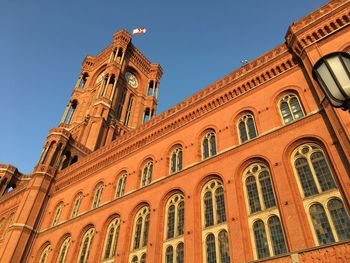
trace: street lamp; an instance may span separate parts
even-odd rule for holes
[[[313,77],[317,82],[320,86],[328,99],[331,105],[338,108],[342,108],[344,110],[350,110],[350,54],[343,52],[334,52],[324,56],[317,61],[314,66],[312,71]]]

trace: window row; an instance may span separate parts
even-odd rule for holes
[[[331,167],[323,150],[319,145],[311,143],[301,145],[294,150],[291,157],[291,161],[306,213],[316,241],[321,245],[343,240],[350,238],[350,221],[348,213],[342,201]],[[242,181],[248,215],[248,219],[252,222],[251,229],[253,229],[252,236],[255,240],[256,254],[258,258],[281,254],[286,252],[287,248],[281,225],[277,199],[275,193],[273,180],[270,170],[266,164],[259,162],[249,165],[243,172]],[[206,234],[216,234],[209,229],[225,230],[225,227],[215,227],[226,223],[226,215],[223,183],[219,180],[212,180],[203,187],[202,196],[202,210],[203,228]],[[184,232],[184,198],[181,194],[177,194],[168,200],[165,219],[164,240],[170,240],[184,242],[181,238]],[[147,234],[149,223],[149,211],[144,210],[143,215],[136,222],[133,247],[137,250],[144,248],[147,243]],[[122,172],[117,183],[116,197],[123,196],[127,174]],[[141,182],[145,185],[149,184],[152,173],[152,161],[144,167],[142,175],[146,178]],[[104,184],[100,184],[96,189],[93,201],[93,208],[98,207]],[[76,216],[82,199],[82,194],[79,194],[73,204],[71,216]],[[57,207],[53,221],[53,225],[57,225],[63,206],[63,202]],[[328,203],[319,203],[319,200],[328,199]],[[175,249],[175,244],[167,241],[167,245],[171,245]]]
[[[203,257],[208,263],[221,262],[231,262],[230,255],[230,245],[226,222],[227,218],[223,182],[218,179],[212,179],[203,186],[201,194]],[[311,220],[312,230],[316,235],[319,245],[329,244],[333,242],[350,239],[350,220],[349,215],[340,198],[336,197],[330,197],[325,207],[319,202],[314,202],[309,208],[308,214]],[[164,219],[163,257],[165,262],[184,262],[184,239],[185,205],[183,193],[175,193],[167,200]],[[257,259],[283,254],[288,252],[287,244],[277,206],[274,211],[270,211],[268,217],[258,216],[250,223],[251,235],[254,246],[254,253]],[[151,211],[148,205],[144,205],[136,213],[133,224],[129,258],[129,262],[146,262],[148,235],[151,222],[150,215]],[[115,255],[120,227],[120,218],[117,217],[110,221],[105,233],[101,262],[109,262]],[[77,262],[81,263],[88,262],[90,247],[96,231],[92,226],[84,234],[81,241]],[[66,237],[60,246],[57,258],[57,262],[61,263],[65,262],[72,237]],[[267,168],[259,164],[254,164],[249,167],[249,177],[261,173],[269,173]],[[49,245],[42,250],[39,262],[43,263],[47,262],[48,255],[51,250]]]

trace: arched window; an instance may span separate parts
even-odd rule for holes
[[[180,146],[176,148],[172,151],[170,158],[170,174],[172,174],[174,173],[182,170],[182,158],[183,156],[182,147]]]
[[[139,257],[135,256],[133,257],[131,262],[134,263],[138,263],[138,258]]]
[[[47,260],[50,252],[52,249],[51,250],[51,246],[50,244],[46,246],[43,250],[40,257],[39,262],[40,263],[44,263],[48,262]]]
[[[93,237],[95,233],[95,229],[94,228],[90,228],[84,235],[82,241],[80,245],[80,249],[78,259],[78,263],[84,263],[88,262],[88,259],[91,245]]]
[[[204,217],[205,227],[207,227],[225,222],[226,222],[226,216],[224,199],[223,192],[223,187],[221,181],[217,180],[213,180],[206,184],[203,190],[203,197]],[[216,199],[213,203],[213,196]]]
[[[127,125],[129,124],[130,119],[133,105],[134,99],[133,95],[130,95],[130,96],[126,112],[124,124]]]
[[[88,73],[84,72],[86,73],[83,73],[78,81],[79,81],[79,88],[84,88],[85,85],[88,77]]]
[[[167,203],[166,216],[166,239],[170,239],[178,236],[183,234],[184,222],[184,198],[182,194],[176,194],[171,197]]]
[[[62,263],[66,262],[67,253],[71,243],[71,238],[69,235],[63,242],[60,248],[57,259],[57,263]]]
[[[153,162],[154,161],[150,160],[146,162],[146,163],[143,167],[141,177],[141,187],[142,187],[146,186],[150,184],[152,180]]]
[[[118,236],[120,227],[120,220],[119,218],[115,218],[109,225],[107,230],[104,244],[103,255],[103,261],[109,260],[113,258],[114,258],[118,240]]]
[[[229,246],[228,239],[228,235],[226,230],[223,230],[219,233],[218,238],[219,242],[219,246],[220,262],[223,263],[230,263]]]
[[[202,222],[203,227],[202,234],[204,247],[203,248],[204,253],[204,258],[206,258],[207,262],[220,262],[229,263],[230,259],[229,244],[227,232],[226,217],[225,202],[224,193],[224,189],[221,181],[217,179],[213,179],[206,184],[203,188],[202,193],[202,213],[203,217]]]
[[[245,186],[245,192],[249,209],[248,216],[250,222],[253,222],[251,226],[252,236],[255,240],[254,245],[255,245],[254,254],[257,259],[278,255],[287,252],[287,248],[282,226],[280,222],[278,210],[269,168],[264,163],[253,163],[245,169],[243,179]],[[265,226],[269,227],[267,232]]]
[[[266,233],[264,224],[262,220],[257,220],[253,225],[253,229],[255,240],[256,247],[257,253],[259,259],[263,258],[271,256],[270,255],[269,250]]]
[[[146,253],[142,254],[140,261],[140,263],[146,263]]]
[[[304,144],[297,148],[294,153],[294,167],[295,171],[298,176],[301,188],[302,188],[305,197],[311,196],[329,190],[337,188],[336,184],[333,178],[332,172],[329,165],[322,148],[315,144]]]
[[[61,202],[56,209],[53,220],[52,226],[56,226],[58,224],[61,213],[64,205],[63,202]]]
[[[254,213],[263,210],[276,206],[276,202],[271,180],[269,170],[264,164],[260,163],[254,163],[248,167],[245,171],[245,178],[246,193],[250,210],[250,213]],[[261,200],[263,201],[261,204]]]
[[[79,209],[83,196],[82,192],[81,194],[80,192],[76,197],[73,204],[73,208],[71,214],[71,218],[73,218],[77,216],[78,215]]]
[[[63,117],[62,120],[62,122],[66,124],[70,124],[71,123],[78,104],[77,100],[74,100],[70,102],[67,107]]]
[[[181,242],[177,245],[176,252],[176,263],[184,263],[184,244],[185,243]]]
[[[293,153],[291,161],[294,165],[294,172],[297,179],[300,191],[303,195],[303,202],[305,210],[309,216],[309,222],[312,229],[315,242],[319,245],[324,245],[350,238],[350,221],[348,212],[343,204],[341,195],[334,179],[334,175],[323,149],[319,145],[312,143],[308,143],[297,147]]]
[[[283,97],[279,103],[280,113],[283,120],[284,124],[287,124],[304,116],[304,113],[302,108],[298,97],[294,94],[288,94],[284,96]]]
[[[216,147],[216,136],[215,131],[211,130],[207,131],[209,132],[206,132],[202,139],[202,158],[203,160],[211,157],[216,155],[217,152]]]
[[[349,216],[343,205],[342,201],[334,198],[335,199],[331,199],[328,203],[328,209],[334,226],[339,240],[343,240],[350,239],[350,221]]]
[[[256,137],[257,135],[254,118],[252,114],[246,114],[241,117],[240,118],[238,122],[238,130],[241,144],[247,141]]]
[[[165,216],[164,241],[163,248],[165,252],[164,258],[166,259],[166,262],[178,262],[177,257],[178,253],[176,251],[176,255],[174,255],[174,250],[177,244],[184,241],[183,235],[184,231],[184,196],[179,193],[173,195],[168,201],[166,207]],[[167,253],[171,250],[171,256]]]
[[[207,263],[216,263],[216,251],[215,240],[215,236],[213,234],[209,234],[206,239],[206,255]]]
[[[319,244],[323,245],[328,244],[335,242],[334,236],[333,235],[332,230],[325,212],[324,208],[319,204],[314,204],[309,208],[310,215],[314,229],[316,233]]]
[[[150,208],[147,206],[143,206],[137,213],[134,222],[133,234],[132,243],[131,248],[132,246],[132,251],[130,254],[130,258],[133,260],[135,256],[138,258],[140,258],[140,262],[144,262],[142,261],[146,259],[146,250],[148,238],[148,233],[150,217]]]
[[[103,185],[102,183],[98,185],[95,191],[94,197],[93,200],[93,205],[92,207],[93,209],[98,207],[100,202],[100,200],[102,193],[103,189]]]
[[[118,198],[124,195],[125,186],[127,177],[127,173],[125,172],[123,172],[119,177],[117,184],[116,194],[116,198]]]
[[[268,225],[270,232],[270,236],[274,255],[277,255],[282,254],[287,252],[287,249],[285,240],[282,228],[280,221],[278,217],[274,215],[275,216],[271,216],[268,220]]]
[[[150,108],[146,108],[144,112],[144,116],[143,123],[145,123],[151,119],[151,112]]]
[[[166,249],[166,263],[171,263],[175,262],[173,260],[173,248],[174,247],[170,246]]]

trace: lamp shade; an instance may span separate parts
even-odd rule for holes
[[[313,68],[313,77],[318,83],[329,100],[331,104],[335,107],[349,108],[350,96],[350,54],[343,52],[335,52],[327,55],[318,60],[315,64]]]

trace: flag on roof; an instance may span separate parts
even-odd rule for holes
[[[137,29],[133,29],[132,35],[137,34],[142,34],[146,33],[146,28],[135,28]]]

